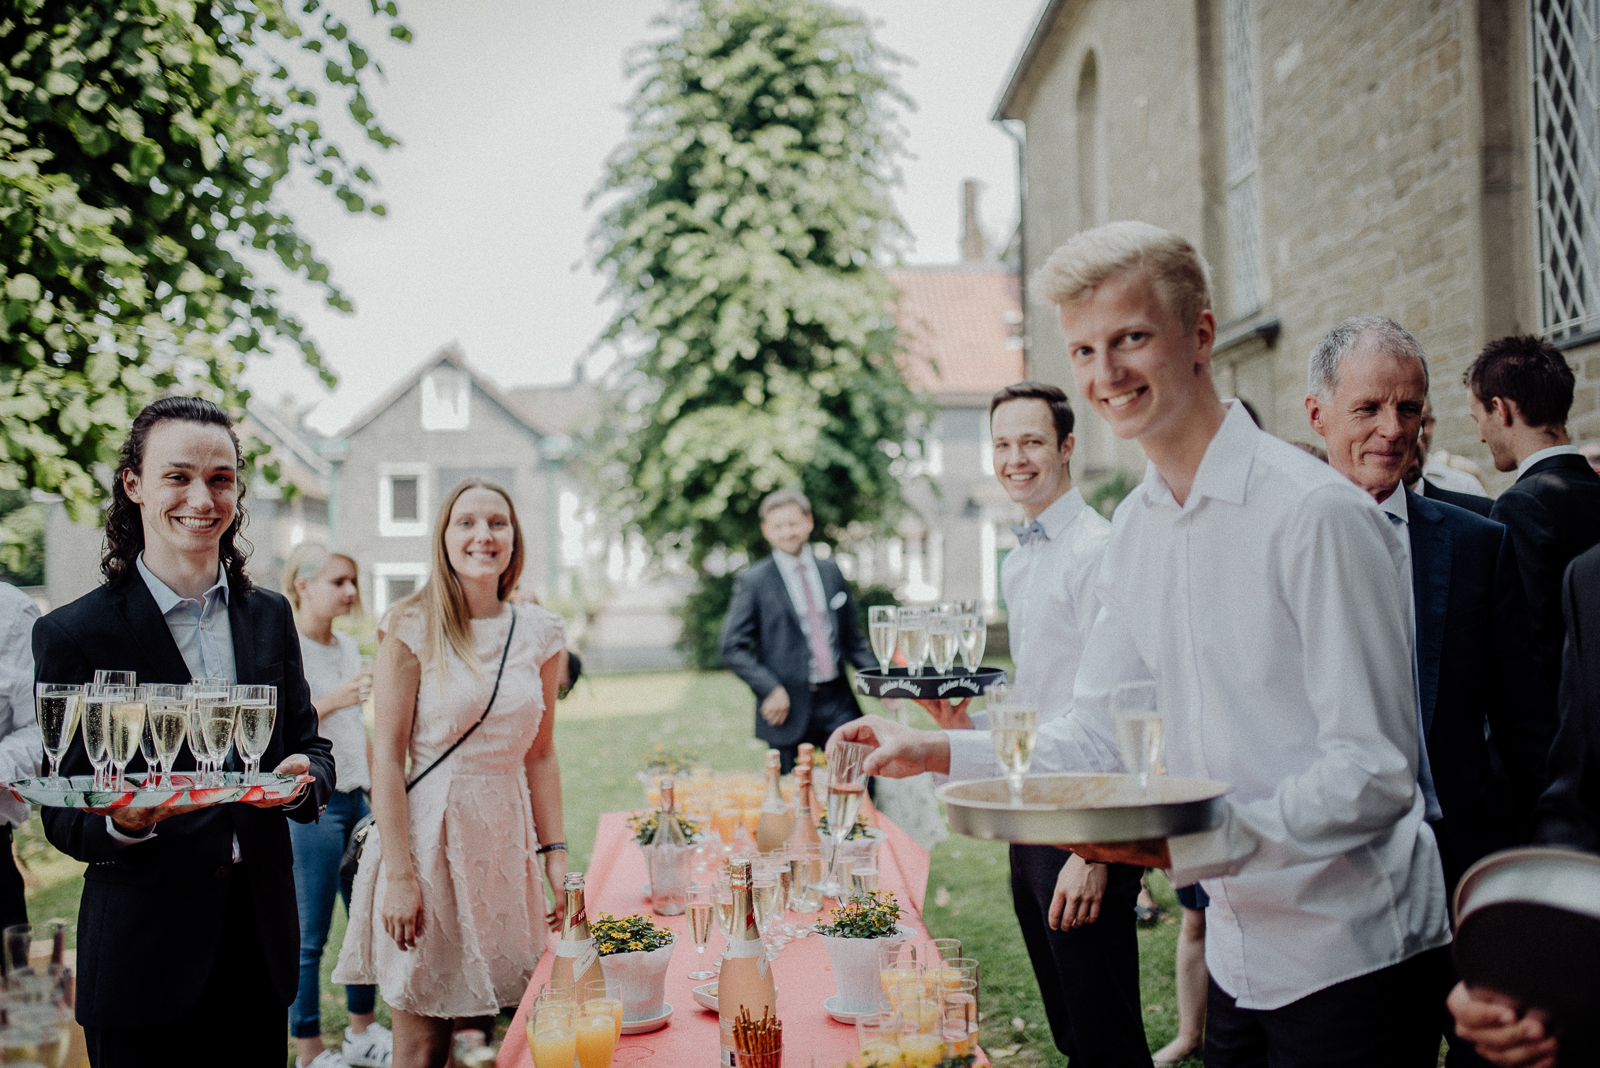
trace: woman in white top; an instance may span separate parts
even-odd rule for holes
[[[299,988],[289,1014],[298,1063],[303,1068],[342,1068],[346,1065],[385,1068],[390,1062],[392,1041],[388,1030],[374,1022],[375,987],[355,984],[345,988],[351,1026],[345,1033],[342,1053],[325,1049],[320,1035],[320,967],[336,894],[342,894],[348,916],[352,884],[339,878],[339,865],[349,837],[357,822],[370,811],[364,794],[370,787],[369,764],[370,747],[362,707],[370,686],[370,668],[364,671],[358,645],[350,635],[332,630],[333,620],[355,611],[360,604],[356,563],[348,556],[332,553],[320,543],[302,543],[292,551],[284,569],[283,591],[293,607],[304,663],[304,672],[319,720],[319,733],[332,743],[337,775],[335,791],[319,821],[291,826],[295,883],[301,939]]]

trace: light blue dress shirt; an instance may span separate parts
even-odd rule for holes
[[[137,569],[167,623],[172,636],[193,678],[225,679],[231,684],[238,683],[228,608],[229,590],[225,572],[219,562],[217,582],[198,599],[181,597],[148,569],[141,554],[137,560]]]

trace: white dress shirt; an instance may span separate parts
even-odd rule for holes
[[[1518,466],[1515,473],[1516,479],[1520,479],[1530,467],[1551,457],[1566,455],[1581,455],[1577,447],[1569,444],[1549,447],[1538,451],[1525,458]]]
[[[1180,507],[1154,466],[1116,513],[1098,587],[1102,605],[1078,673],[1071,713],[1041,728],[1033,766],[1038,771],[1121,770],[1107,703],[1119,683],[1149,679],[1156,682],[1170,774],[1228,782],[1223,824],[1215,831],[1169,839],[1175,886],[1201,880],[1211,899],[1206,944],[1208,972],[1245,1009],[1273,1010],[1329,986],[1388,966],[1450,941],[1443,872],[1418,781],[1420,754],[1401,540],[1368,494],[1308,454],[1257,429],[1236,402],[1205,452],[1186,503]],[[993,754],[949,731],[952,779],[997,775]]]
[[[1073,684],[1086,641],[1100,604],[1094,588],[1112,524],[1087,504],[1077,488],[1072,488],[1037,517],[1047,536],[1012,550],[1003,561],[1001,577],[1006,600],[1010,651],[1016,666],[1015,692],[1039,704],[1042,723],[1070,710]]]
[[[823,586],[817,564],[811,548],[807,544],[797,557],[776,549],[772,553],[799,621],[803,633],[808,634],[808,611],[805,591],[800,584],[804,581],[808,586],[821,619],[828,646],[833,654],[827,664],[817,665],[815,656],[811,657],[810,683],[824,683],[837,678],[839,649],[836,633],[836,622]]]
[[[31,642],[32,628],[41,613],[33,599],[10,584],[0,583],[0,782],[37,776],[40,770],[42,745],[35,712],[34,693],[35,674]],[[27,820],[30,806],[7,793],[0,794],[0,824],[17,827]]]

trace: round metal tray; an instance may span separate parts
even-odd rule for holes
[[[869,671],[857,673],[854,684],[856,692],[863,695],[884,698],[896,697],[931,700],[937,699],[960,700],[981,695],[984,689],[1006,677],[1002,669],[981,667],[975,671],[956,669],[949,675],[937,675],[932,668],[924,668],[921,674],[909,675],[904,667],[891,668],[888,673]]]
[[[1455,892],[1456,928],[1453,951],[1458,971],[1466,983],[1507,994],[1526,1006],[1541,1008],[1550,1015],[1564,1049],[1593,1049],[1600,1041],[1600,1014],[1594,1013],[1593,992],[1600,988],[1600,856],[1556,847],[1524,847],[1495,853],[1474,864],[1462,877]]]
[[[1023,804],[1014,806],[1006,779],[992,779],[950,783],[935,792],[945,804],[950,828],[967,836],[1026,844],[1112,843],[1169,837],[1215,829],[1223,820],[1223,796],[1230,786],[1210,780],[1157,775],[1150,778],[1147,789],[1141,793],[1135,777],[1118,774],[1060,774],[1028,776],[1024,781]]]

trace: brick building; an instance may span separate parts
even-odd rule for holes
[[[1303,410],[1307,357],[1316,340],[1339,319],[1358,314],[1387,314],[1414,331],[1431,357],[1436,446],[1477,461],[1492,491],[1504,488],[1469,417],[1462,373],[1485,341],[1513,332],[1539,332],[1561,345],[1580,378],[1569,430],[1575,442],[1600,438],[1600,89],[1600,50],[1592,5],[1578,0],[1396,0],[1364,3],[1317,0],[1046,0],[1002,91],[994,114],[1018,136],[1023,177],[1023,277],[1078,229],[1133,217],[1175,230],[1193,240],[1213,265],[1219,335],[1214,366],[1221,391],[1250,400],[1268,430],[1292,440],[1314,441]],[[1036,376],[1072,387],[1059,330],[1049,308],[1027,307],[1028,358]],[[1091,476],[1143,467],[1137,447],[1115,441],[1101,420],[1085,420],[1078,447]]]

